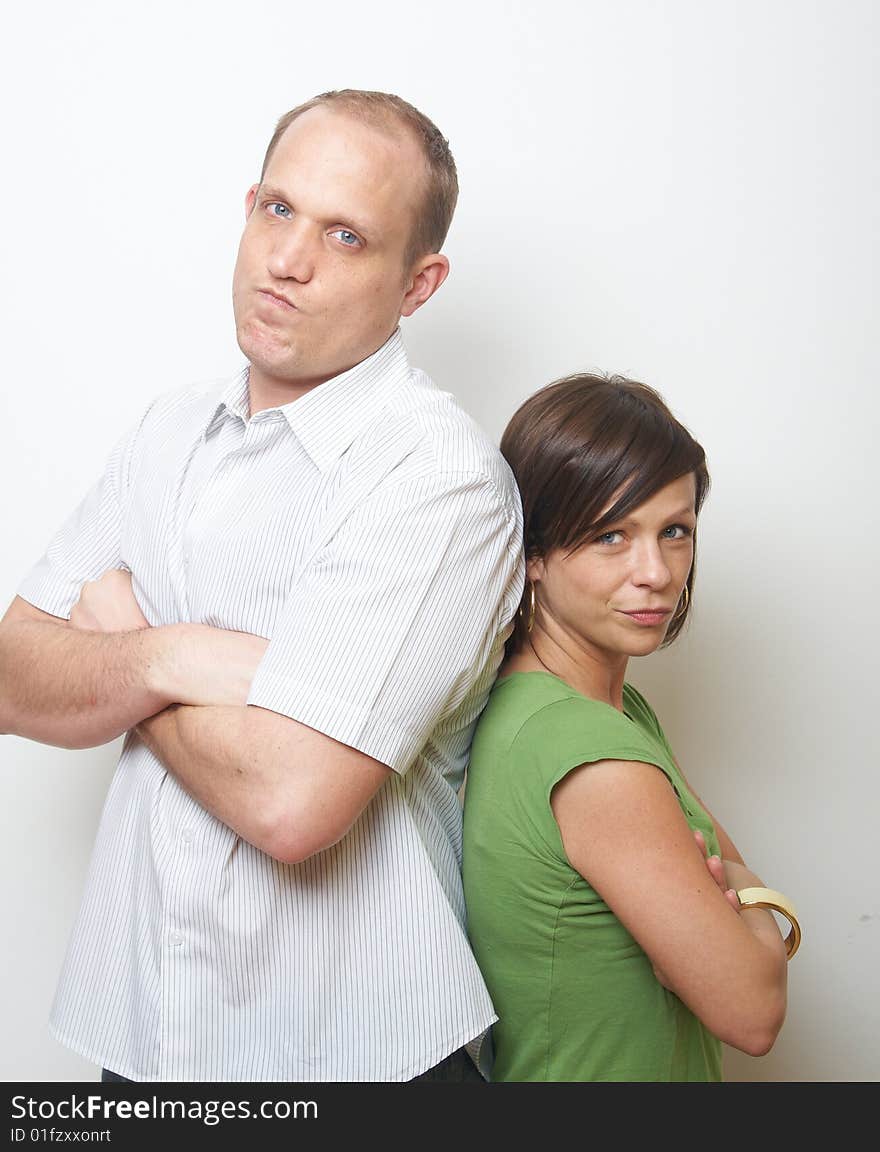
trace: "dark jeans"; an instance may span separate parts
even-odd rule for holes
[[[464,1048],[454,1052],[438,1064],[408,1082],[485,1082]],[[133,1081],[104,1068],[101,1077],[102,1082],[120,1082],[131,1083]]]
[[[426,1082],[430,1081],[449,1082],[464,1082],[485,1083],[484,1079],[472,1061],[465,1048],[461,1048],[424,1073],[414,1078],[410,1082]]]
[[[105,1068],[102,1069],[101,1082],[109,1082],[113,1083],[120,1082],[131,1083],[135,1082],[127,1078],[119,1075]]]

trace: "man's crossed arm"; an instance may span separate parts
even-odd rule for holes
[[[0,731],[69,748],[96,747],[134,727],[156,756],[202,806],[252,844],[285,863],[302,860],[342,839],[391,770],[372,758],[288,717],[246,704],[251,680],[268,642],[260,637],[191,623],[150,628],[133,595],[129,573],[114,570],[85,585],[68,621],[50,616],[17,597],[0,624]]]
[[[260,637],[190,624],[150,628],[135,599],[128,572],[111,570],[96,581],[85,584],[68,622],[41,611],[17,597],[0,623],[0,731],[68,748],[90,748],[108,742],[170,704],[244,705],[253,674],[268,642]]]

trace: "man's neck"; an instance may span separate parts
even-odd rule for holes
[[[248,372],[249,412],[250,417],[268,408],[279,407],[291,403],[315,388],[365,363],[389,343],[398,331],[398,325],[391,332],[375,349],[350,364],[342,364],[329,373],[296,379],[276,375],[250,363]]]
[[[249,415],[252,416],[263,410],[284,406],[298,399],[333,377],[321,376],[299,380],[280,379],[268,375],[251,365],[248,374]]]

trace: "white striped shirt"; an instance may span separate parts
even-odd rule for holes
[[[394,770],[343,841],[299,864],[281,864],[243,840],[194,801],[133,733],[128,733],[104,808],[82,903],[58,986],[49,1026],[59,1040],[102,1066],[137,1081],[402,1081],[416,1076],[483,1032],[497,1018],[466,938],[460,869],[461,811],[458,796],[474,725],[494,678],[523,583],[520,500],[500,453],[454,401],[408,363],[398,330],[377,354],[290,404],[249,416],[247,369],[227,383],[162,394],[111,456],[105,473],[18,591],[23,598],[52,615],[68,617],[83,583],[112,567],[128,567],[142,610],[152,625],[189,621],[258,634],[271,640],[251,686],[249,702],[293,718],[389,765]]]

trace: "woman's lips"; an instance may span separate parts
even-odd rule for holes
[[[635,622],[641,625],[650,626],[655,626],[664,622],[669,616],[669,610],[662,609],[658,610],[650,610],[624,611],[623,614],[627,616]]]

